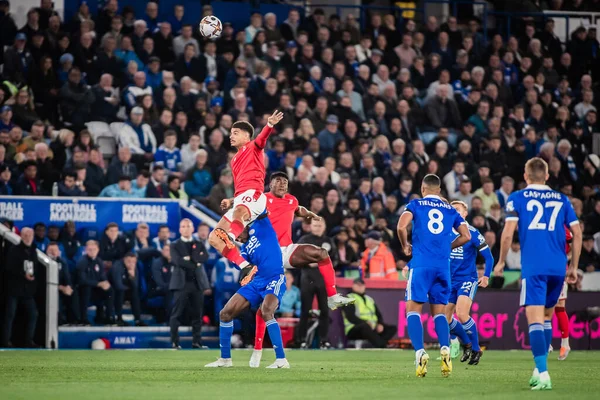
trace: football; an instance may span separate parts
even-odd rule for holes
[[[201,35],[205,37],[210,39],[214,39],[218,38],[221,34],[222,30],[222,24],[219,18],[212,16],[207,16],[202,19],[200,23],[199,28]]]

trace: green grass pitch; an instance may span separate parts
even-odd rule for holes
[[[290,370],[267,370],[263,368],[275,358],[271,349],[263,352],[263,366],[259,369],[250,369],[247,365],[251,353],[247,351],[233,351],[234,369],[203,369],[204,364],[215,360],[218,355],[217,351],[12,351],[0,352],[0,399],[145,399],[284,399],[369,399],[470,399],[483,397],[493,399],[598,399],[600,391],[600,352],[572,352],[567,361],[556,361],[557,352],[550,354],[549,368],[555,390],[543,392],[531,392],[527,385],[533,365],[530,351],[486,351],[480,365],[468,367],[456,360],[451,378],[441,378],[436,351],[430,351],[431,359],[427,378],[415,378],[412,351],[289,351],[287,355],[292,367]]]

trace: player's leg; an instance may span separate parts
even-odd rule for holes
[[[446,305],[445,310],[446,318],[448,322],[450,330],[450,343],[451,357],[452,359],[457,358],[460,352],[460,345],[461,341],[465,344],[464,340],[469,337],[464,333],[460,331],[462,326],[454,316],[456,305],[456,292],[453,287],[453,289],[451,292],[449,303]]]
[[[429,359],[429,355],[424,351],[423,327],[421,319],[422,308],[427,299],[428,286],[427,271],[423,269],[410,269],[407,282],[407,286],[405,296],[406,299],[407,325],[409,337],[415,351],[416,377],[424,377],[427,373],[427,367]]]
[[[548,285],[548,276],[532,276],[522,280],[521,291],[521,305],[525,305],[527,319],[529,327],[529,334],[531,349],[534,358],[535,368],[529,383],[533,390],[538,390],[551,389],[551,384],[547,366],[547,358],[549,343],[547,342],[545,330],[545,315]]]
[[[569,338],[569,320],[568,315],[565,308],[566,304],[568,285],[566,282],[564,282],[562,291],[560,295],[559,300],[555,309],[555,313],[557,318],[559,330],[561,331],[561,342],[560,353],[558,359],[562,361],[566,359],[570,351]]]
[[[260,307],[256,312],[255,319],[256,326],[255,331],[255,339],[253,352],[251,358],[248,365],[252,368],[259,368],[262,355],[263,343],[266,330],[266,326],[261,309]]]
[[[220,367],[232,367],[231,354],[231,337],[233,333],[233,319],[243,311],[250,306],[250,301],[243,296],[236,292],[221,311],[219,315],[220,319],[219,339],[221,355],[218,360],[204,366],[209,368]]]
[[[354,303],[355,299],[348,298],[337,293],[335,273],[332,262],[327,250],[313,245],[303,244],[301,245],[295,245],[289,257],[289,263],[292,267],[299,268],[305,268],[317,265],[325,283],[325,287],[328,299],[328,307],[333,310],[346,305]]]
[[[441,366],[441,372],[443,377],[447,377],[451,374],[452,368],[452,364],[449,345],[450,336],[449,327],[445,314],[445,310],[451,290],[450,279],[450,275],[449,271],[441,270],[429,270],[431,280],[433,278],[428,294],[430,304],[431,314],[434,319],[434,325],[440,346]]]
[[[230,229],[231,223],[229,218],[235,218],[234,216],[236,212],[240,213],[245,210],[247,214],[247,208],[242,207],[238,207],[234,210],[230,210],[225,216],[224,215],[211,232],[208,239],[210,245],[216,249],[221,254],[229,260],[242,268],[248,266],[247,262],[241,255],[238,249],[228,236],[227,231]],[[238,212],[238,208],[242,209]]]
[[[279,298],[274,294],[267,294],[264,299],[261,308],[262,315],[266,325],[272,345],[276,355],[276,362],[266,368],[291,368],[285,356],[284,346],[279,325],[274,315],[279,305]]]
[[[464,362],[468,360],[470,365],[477,365],[483,353],[481,351],[479,343],[478,329],[474,320],[470,317],[470,313],[474,297],[478,287],[477,281],[467,281],[462,284],[457,301],[457,310],[456,310],[458,319],[462,325],[462,327],[469,339],[471,349],[469,350],[466,346],[461,362]]]

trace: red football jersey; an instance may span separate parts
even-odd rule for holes
[[[237,153],[231,161],[231,167],[234,183],[235,197],[247,190],[253,189],[260,192],[264,192],[265,180],[264,149],[259,148],[253,140],[245,146],[239,149]]]
[[[271,223],[277,235],[280,246],[284,247],[292,244],[292,225],[296,211],[299,205],[297,198],[293,195],[287,194],[282,198],[278,198],[271,193],[266,193],[267,201],[267,209]]]
[[[238,150],[238,151],[231,161],[231,167],[234,183],[234,191],[236,196],[248,190],[252,189],[262,193],[264,192],[266,170],[264,162],[264,147],[269,136],[273,131],[273,127],[265,126],[256,138]]]

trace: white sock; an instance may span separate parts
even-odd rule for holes
[[[420,361],[421,357],[425,352],[424,349],[420,349],[415,352],[416,359],[417,365]]]
[[[457,338],[453,338],[455,339],[451,339],[451,343],[459,343],[459,339]]]
[[[570,347],[569,344],[569,339],[568,337],[566,338],[562,338],[561,341],[561,347],[565,347],[569,348]]]
[[[550,380],[550,377],[548,371],[546,371],[541,373],[540,372],[539,379],[540,377],[540,381],[546,381]]]
[[[440,351],[445,351],[443,350],[449,351],[449,347],[448,346],[444,346],[440,348]]]
[[[534,368],[532,376],[535,377],[539,377],[540,375],[538,368]]]

